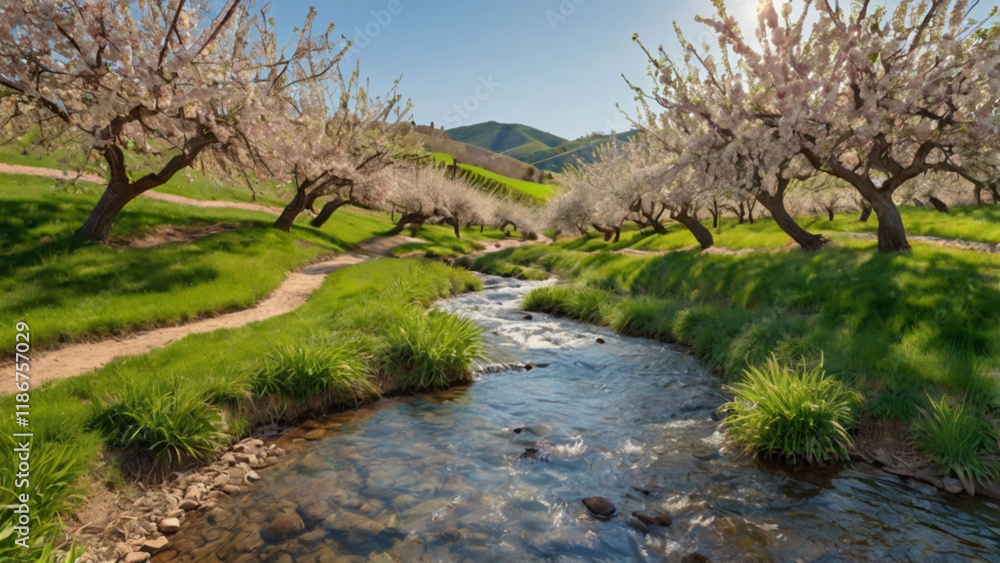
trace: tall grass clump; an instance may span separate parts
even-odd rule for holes
[[[377,393],[375,385],[369,376],[364,358],[349,343],[337,344],[306,343],[285,345],[274,348],[265,356],[260,365],[249,377],[249,387],[257,397],[274,394],[301,402],[320,395],[328,395],[337,406],[354,405]]]
[[[762,368],[752,367],[745,370],[743,381],[726,387],[735,397],[719,409],[731,413],[723,422],[730,436],[752,454],[794,460],[801,459],[810,464],[830,462],[847,459],[852,442],[848,429],[856,423],[856,413],[862,398],[841,382],[826,375],[821,362],[811,369],[804,362],[795,369],[782,366],[776,357],[771,356]]]
[[[383,355],[383,372],[394,379],[403,391],[419,391],[445,388],[457,382],[470,381],[470,365],[482,352],[481,335],[482,329],[472,321],[454,315],[433,311],[423,315],[411,310],[397,317],[395,325],[387,334]]]
[[[985,459],[984,455],[997,452],[997,442],[989,422],[975,410],[967,410],[964,403],[953,409],[943,395],[939,401],[930,401],[930,410],[919,409],[922,416],[916,422],[913,435],[915,444],[930,457],[932,461],[947,470],[954,472],[969,494],[974,494],[976,481],[981,482],[1000,479],[1000,461]]]
[[[15,485],[17,469],[14,463],[0,464],[0,561],[19,562],[52,560],[50,556],[62,538],[60,518],[80,497],[83,491],[78,482],[88,469],[91,452],[97,445],[94,435],[82,435],[78,444],[52,444],[32,445],[31,454],[30,485],[30,547],[27,551],[13,542],[17,536],[14,527],[20,525],[14,510],[20,503],[16,497],[25,491]],[[0,434],[0,446],[4,451],[13,453],[17,445],[10,433],[6,432]]]
[[[584,322],[603,324],[610,318],[614,311],[614,306],[619,299],[609,291],[597,288],[565,285],[538,288],[529,293],[523,301],[522,308],[526,310],[570,317]]]
[[[227,437],[223,430],[223,420],[219,409],[209,404],[202,395],[181,384],[178,377],[169,385],[139,385],[124,381],[119,390],[97,404],[90,425],[104,434],[108,446],[147,451],[167,467],[176,464],[187,458],[206,460],[225,443]]]

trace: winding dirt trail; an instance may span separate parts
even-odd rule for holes
[[[102,367],[118,357],[142,354],[189,335],[211,332],[220,329],[238,328],[247,324],[272,318],[292,311],[303,305],[322,284],[330,273],[343,267],[364,262],[368,257],[359,253],[336,255],[325,261],[310,265],[291,273],[271,295],[251,308],[189,323],[156,329],[90,343],[75,344],[31,355],[31,387],[36,388],[46,382],[81,375]],[[0,394],[15,392],[13,378],[0,378]],[[3,373],[13,373],[13,362],[5,362]]]
[[[1000,244],[991,243],[920,235],[907,235],[907,239],[912,242],[918,242],[938,246],[944,248],[966,251],[990,254],[995,254],[1000,253]],[[838,234],[851,238],[865,240],[877,240],[877,233],[851,233],[843,232]]]

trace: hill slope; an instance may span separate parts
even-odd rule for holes
[[[554,147],[566,142],[567,140],[552,134],[520,124],[505,124],[492,121],[470,126],[460,127],[448,130],[450,137],[454,140],[474,145],[501,154],[505,154],[521,159],[511,151],[519,152],[522,147],[527,145],[536,150],[541,150]]]
[[[541,169],[554,172],[561,172],[566,165],[574,163],[578,159],[589,162],[593,157],[594,149],[609,140],[610,136],[594,136],[571,141],[543,131],[521,124],[505,124],[492,121],[489,122],[447,130],[451,139],[508,156]],[[618,139],[625,140],[634,135],[636,130],[616,135]]]

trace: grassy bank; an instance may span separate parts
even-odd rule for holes
[[[93,374],[52,383],[31,393],[32,467],[32,537],[42,542],[58,529],[59,519],[78,502],[84,475],[108,471],[108,459],[101,454],[111,448],[124,449],[152,462],[168,464],[179,459],[204,458],[259,425],[331,409],[349,408],[374,399],[387,392],[408,392],[443,387],[468,379],[470,362],[478,352],[478,330],[470,323],[442,313],[424,314],[424,309],[436,299],[479,287],[478,279],[465,272],[421,260],[378,260],[336,271],[306,305],[292,313],[237,329],[190,337],[145,355],[119,360]],[[0,505],[11,503],[14,477],[11,465],[0,467]],[[9,536],[0,540],[0,559],[13,561],[20,553]],[[10,417],[0,424],[4,441],[16,430]],[[10,528],[12,512],[0,511],[0,532]],[[0,408],[13,412],[14,396],[0,397]]]
[[[569,284],[536,290],[528,296],[524,307],[606,325],[624,333],[689,344],[726,382],[741,382],[746,369],[764,365],[772,353],[782,365],[824,363],[827,373],[863,395],[862,413],[873,417],[895,419],[914,424],[936,413],[932,403],[945,396],[951,405],[964,405],[963,417],[992,432],[975,453],[990,462],[997,437],[995,420],[1000,416],[1000,323],[1000,257],[917,245],[910,254],[880,255],[874,243],[845,239],[819,253],[788,252],[735,255],[702,255],[697,250],[646,256],[611,253],[586,240],[518,248],[477,258],[474,268],[501,275],[513,267],[539,269],[573,281]]]
[[[65,184],[46,178],[0,174],[0,325],[8,327],[23,319],[31,324],[35,350],[63,341],[74,341],[101,335],[118,334],[167,323],[175,323],[203,315],[245,308],[272,292],[288,272],[330,252],[341,252],[391,226],[385,219],[366,213],[343,212],[322,231],[302,226],[287,235],[269,227],[274,217],[249,211],[189,207],[140,198],[127,205],[112,231],[112,238],[120,239],[154,232],[159,226],[202,227],[224,222],[244,226],[184,244],[165,244],[149,248],[120,248],[82,243],[73,234],[96,202],[98,189],[88,189],[83,193],[69,193]],[[13,331],[0,332],[0,357],[13,351]]]

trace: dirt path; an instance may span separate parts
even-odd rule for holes
[[[46,177],[64,180],[72,180],[76,178],[95,183],[105,184],[105,178],[94,174],[83,173],[78,176],[75,172],[30,166],[8,164],[0,163],[0,173]]]
[[[237,209],[262,212],[276,216],[280,215],[281,209],[276,208],[259,204],[227,201],[205,200],[199,200],[170,194],[148,191],[142,194],[144,197],[177,204],[205,208],[220,208]]]
[[[907,239],[912,242],[919,242],[945,248],[984,253],[993,254],[1000,253],[1000,244],[938,237],[918,235],[908,235]],[[842,232],[838,234],[852,238],[864,240],[877,240],[877,233],[850,233]]]
[[[62,348],[33,354],[31,358],[31,385],[34,389],[46,382],[81,375],[102,367],[117,357],[139,355],[189,335],[211,332],[220,329],[237,328],[253,322],[264,320],[290,312],[303,305],[322,284],[328,274],[343,267],[363,262],[368,258],[360,254],[343,254],[292,272],[271,295],[251,308],[190,323],[142,332],[119,338],[114,338],[92,343],[73,344]],[[14,378],[0,378],[0,394],[14,392]],[[13,363],[5,362],[3,373],[13,373]]]
[[[142,194],[144,197],[172,203],[204,208],[228,208],[262,212],[277,216],[281,213],[280,209],[274,207],[251,203],[194,199],[160,192],[148,191]],[[64,180],[71,180],[77,178],[90,182],[101,184],[105,184],[105,178],[92,174],[82,174],[78,176],[74,173],[65,173],[60,170],[29,166],[6,164],[0,163],[0,173],[27,175],[53,178]]]

